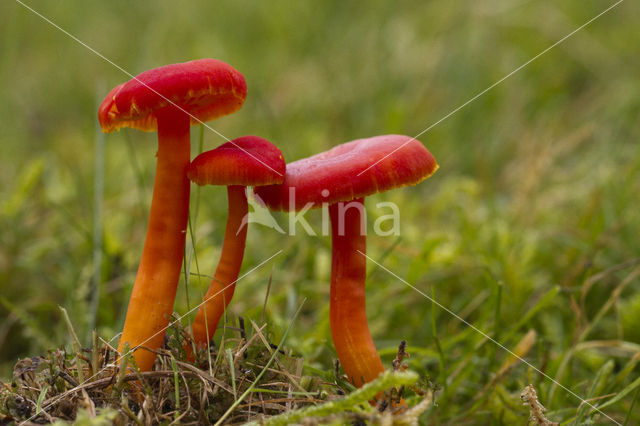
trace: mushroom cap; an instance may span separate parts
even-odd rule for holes
[[[193,160],[187,171],[188,178],[199,185],[233,185],[254,186],[278,184],[284,182],[286,165],[281,151],[269,141],[256,136],[245,136],[223,144],[215,149],[200,154]]]
[[[228,64],[215,59],[200,59],[182,63],[172,64],[145,71],[127,82],[117,86],[110,91],[101,104],[98,115],[103,132],[111,132],[122,127],[130,127],[145,131],[157,131],[156,111],[173,103],[190,114],[190,121],[192,125],[235,112],[241,107],[246,97],[247,89],[243,75]]]
[[[416,184],[428,178],[437,170],[438,166],[432,154],[416,139],[402,135],[384,135],[365,139],[361,139],[339,145],[325,152],[287,164],[284,182],[279,185],[264,186],[256,189],[255,194],[272,210],[301,210],[310,202],[310,208],[320,208],[323,203],[331,204],[342,201],[348,201],[399,187]],[[290,200],[290,188],[294,188],[295,200]]]

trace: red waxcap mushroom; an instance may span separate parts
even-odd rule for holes
[[[219,321],[232,298],[243,258],[247,232],[248,209],[246,195],[246,186],[272,185],[283,182],[285,175],[285,163],[281,151],[271,143],[257,136],[245,136],[224,144],[215,149],[201,154],[194,159],[188,170],[188,178],[199,185],[227,185],[229,209],[224,242],[219,263],[203,303],[198,310],[192,327],[194,340],[198,348],[206,348],[214,335]]]
[[[184,63],[168,65],[147,71],[111,90],[100,106],[98,115],[103,131],[110,132],[125,127],[158,132],[157,166],[147,233],[141,260],[130,300],[118,351],[122,354],[126,342],[134,351],[134,358],[141,371],[151,370],[156,354],[138,347],[143,346],[153,349],[161,347],[172,310],[182,265],[188,215],[190,185],[185,173],[190,161],[190,125],[235,112],[241,107],[246,96],[246,84],[242,75],[228,64],[214,59],[201,59]]]
[[[219,60],[206,58],[187,62],[168,65],[146,71],[127,82],[115,87],[106,97],[99,110],[99,119],[104,132],[111,132],[126,126],[145,131],[157,131],[158,121],[155,112],[170,105],[177,106],[187,114],[192,125],[230,114],[240,109],[246,97],[247,91],[246,83],[242,74],[229,65]]]
[[[437,170],[436,161],[430,153],[419,141],[407,136],[399,135],[383,135],[370,138],[356,140],[339,145],[325,152],[287,164],[285,182],[281,185],[260,187],[255,192],[270,209],[289,211],[302,209],[310,202],[310,208],[320,208],[323,203],[330,204],[342,201],[347,201],[399,187],[416,184],[426,179]],[[295,194],[295,199],[290,199],[291,194]],[[295,192],[291,193],[290,188],[295,188]]]
[[[357,140],[337,146],[326,152],[288,164],[284,184],[257,188],[256,195],[270,208],[278,210],[300,210],[306,207],[316,208],[328,203],[332,229],[332,262],[330,300],[330,324],[332,336],[338,357],[349,380],[358,387],[376,378],[384,369],[369,330],[366,315],[365,283],[366,273],[366,235],[362,232],[364,216],[364,196],[398,187],[416,184],[426,179],[436,171],[438,166],[433,156],[420,142],[407,136],[387,135]]]
[[[233,140],[211,150],[198,155],[192,162],[188,170],[188,178],[193,182],[201,186],[206,185],[224,185],[261,186],[282,183],[284,179],[286,165],[281,151],[270,142],[257,136],[245,136]]]

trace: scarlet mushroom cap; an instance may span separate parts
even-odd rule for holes
[[[230,65],[215,59],[205,58],[182,63],[172,64],[145,71],[127,82],[117,86],[109,92],[99,109],[99,121],[104,132],[112,132],[123,127],[130,127],[145,131],[157,131],[158,125],[154,112],[170,105],[176,106],[189,115],[191,125],[198,124],[237,111],[242,106],[247,94],[247,86],[242,74]]]
[[[323,203],[330,204],[342,201],[348,201],[399,187],[417,184],[431,176],[438,168],[435,158],[418,140],[405,135],[383,135],[370,138],[356,140],[339,145],[325,152],[287,164],[285,180],[281,185],[267,186],[256,188],[255,192],[268,207],[274,210],[301,210],[309,203],[311,208],[320,208]],[[295,193],[295,201],[289,198]],[[296,188],[292,195],[290,188]]]
[[[198,155],[192,162],[187,173],[189,179],[200,186],[207,185],[222,185],[227,186],[231,185],[256,186],[278,184],[284,181],[286,167],[282,152],[270,142],[258,136],[244,136],[223,144],[216,148]]]

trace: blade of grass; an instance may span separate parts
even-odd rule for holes
[[[9,312],[25,325],[28,330],[42,347],[55,347],[56,345],[45,332],[42,331],[32,315],[19,305],[15,305],[3,296],[0,295],[0,304]]]
[[[193,230],[191,215],[189,215],[188,224],[189,234],[193,252],[193,259],[195,263],[196,270],[196,274],[198,278],[198,287],[200,290],[200,299],[204,299],[204,295],[201,283],[202,275],[200,272],[197,254],[195,250],[196,244],[195,232]],[[189,285],[189,279],[190,275],[188,266],[192,262],[187,263],[185,254],[185,263],[184,267],[185,271],[185,290],[187,298],[187,307],[189,312],[191,310],[188,291]],[[213,376],[213,371],[211,355],[209,349],[207,351],[209,374]],[[205,324],[207,335],[209,335],[208,328],[208,324],[206,310],[204,310],[205,316]],[[196,352],[195,342],[191,339],[193,353],[195,354]],[[191,329],[191,320],[188,316],[187,323],[190,331]],[[197,201],[199,198],[199,191],[196,195]],[[207,341],[207,345],[211,344]],[[197,216],[197,209],[196,214]]]
[[[549,404],[553,404],[555,392],[564,375],[565,371],[568,367],[569,363],[575,352],[575,345],[585,340],[593,329],[602,319],[612,306],[616,303],[625,287],[640,275],[640,267],[636,267],[613,289],[609,297],[596,314],[593,319],[582,331],[574,344],[573,348],[569,350],[565,353],[556,373],[555,381],[551,385],[548,398]]]
[[[124,381],[126,374],[130,356],[131,358],[129,343],[125,342],[123,349],[124,355],[121,357],[119,366],[118,377],[117,381],[113,388],[113,393],[120,393],[124,385]]]
[[[98,320],[98,311],[100,299],[100,294],[102,282],[102,266],[103,244],[102,234],[103,224],[104,171],[105,165],[104,153],[105,137],[97,118],[95,124],[94,175],[93,218],[93,274],[91,282],[91,300],[87,335],[91,336]],[[101,94],[105,92],[104,81],[101,81],[96,89],[98,106],[101,101]]]
[[[128,151],[127,157],[130,161],[130,165],[133,171],[135,179],[138,198],[138,202],[141,213],[141,217],[148,217],[148,209],[147,204],[145,201],[147,193],[147,189],[146,180],[141,166],[137,156],[135,147],[129,132],[124,132],[123,134],[126,140],[126,144]]]
[[[431,312],[431,316],[432,332],[435,344],[437,349],[440,369],[439,377],[445,377],[446,373],[445,372],[446,361],[444,353],[440,344],[440,341],[437,334],[436,319],[435,313],[437,308],[434,302],[436,300],[434,286],[431,286],[432,307]],[[441,380],[441,383],[443,383],[444,391],[445,393],[447,390],[447,380]]]
[[[390,246],[384,250],[382,254],[381,254],[378,262],[383,263],[386,259],[393,251],[402,241],[402,236],[398,236]],[[369,280],[372,275],[376,272],[379,267],[377,267],[379,266],[374,264],[374,265],[369,272],[366,277],[367,281]]]
[[[507,332],[504,336],[502,342],[505,343],[523,326],[533,318],[540,310],[544,308],[548,305],[555,301],[556,297],[560,290],[560,286],[554,286],[546,293],[540,298],[538,302],[525,313]]]
[[[608,388],[609,392],[622,382],[627,376],[633,372],[636,366],[640,361],[640,352],[637,352],[627,363],[620,371],[609,386]]]
[[[272,283],[273,274],[275,269],[275,265],[273,265],[272,268],[271,274],[270,274],[268,282],[264,300],[263,307],[261,315],[261,322],[264,322],[265,313],[268,300]]]
[[[98,332],[94,329],[92,332],[92,353],[91,351],[92,359],[92,363],[91,376],[93,377],[97,375],[100,369],[99,366],[99,361],[100,349]]]
[[[189,260],[188,264],[190,267],[192,255],[195,263],[197,278],[198,276],[198,287],[200,291],[200,300],[204,299],[204,294],[201,281],[202,276],[199,269],[199,265],[196,250],[196,239],[194,229],[196,225],[198,216],[201,197],[201,186],[197,184],[195,194],[192,198],[194,206],[189,210],[193,212],[193,218],[189,212],[188,225],[192,251],[189,255]],[[186,253],[185,255],[185,290],[187,306],[188,311],[191,311],[189,295],[189,278],[190,274],[187,272]],[[201,123],[199,127],[198,143],[197,156],[203,152],[204,127]],[[209,371],[209,375],[213,375],[212,359],[209,350],[207,350],[207,358]],[[208,328],[207,313],[204,309],[205,317],[206,334],[209,335]],[[191,339],[193,353],[196,354],[196,349],[195,342]],[[189,330],[191,330],[191,318],[187,317],[187,322]]]
[[[30,200],[33,195],[34,190],[38,188],[44,173],[44,162],[41,158],[36,158],[23,167],[22,171],[18,177],[13,189],[10,195],[0,202],[0,215],[9,217],[20,214],[25,207],[26,202]]]
[[[84,382],[84,377],[83,370],[80,357],[81,355],[82,346],[75,331],[72,323],[65,308],[59,306],[60,311],[62,312],[63,318],[72,337],[72,344],[73,350],[75,354],[75,360],[78,377],[78,381],[81,383]]]
[[[196,193],[194,199],[194,207],[193,209],[194,213],[193,222],[196,223],[199,210],[200,202],[201,186],[197,184],[196,189]],[[197,155],[201,154],[203,151],[204,127],[205,126],[201,125],[199,127],[198,144]]]
[[[599,410],[601,410],[612,405],[616,403],[624,398],[634,390],[640,386],[640,377],[639,377],[621,391],[614,397],[608,401],[596,408]],[[596,410],[592,409],[589,414],[593,414]]]
[[[606,382],[611,374],[615,365],[614,360],[608,360],[598,371],[590,389],[585,399],[588,400],[593,398],[599,394],[606,384]],[[576,425],[582,424],[582,420],[589,410],[589,407],[584,404],[581,404],[578,409],[574,423]]]
[[[637,389],[635,393],[634,398],[631,403],[630,407],[625,418],[625,420],[623,426],[627,426],[629,422],[631,414],[636,403],[640,394],[640,388]]]
[[[235,371],[233,357],[232,353],[231,348],[227,348],[226,350],[226,354],[228,359],[231,379],[231,382],[233,391],[234,401],[237,401],[237,395],[236,384]]]
[[[501,306],[503,285],[500,281],[496,281],[496,294],[495,299],[494,322],[494,327],[493,337],[496,341],[500,341],[501,335],[502,324],[501,319]],[[492,370],[496,360],[497,346],[492,344],[490,352],[488,371]]]
[[[180,407],[180,403],[179,380],[179,371],[176,362],[175,358],[171,355],[171,366],[173,371],[174,387],[175,409],[175,419],[179,418]]]
[[[616,303],[625,287],[640,275],[640,267],[635,267],[630,274],[615,287],[607,301],[596,314],[594,318],[582,332],[576,342],[582,342],[599,322],[614,304]]]
[[[45,397],[48,390],[48,386],[45,385],[38,396],[37,400],[36,405],[35,415],[38,416],[42,410],[42,401],[43,403]]]
[[[304,298],[295,312],[277,347],[273,352],[267,363],[245,392],[239,397],[215,424],[214,426],[220,425],[246,397],[246,396],[250,394],[253,389],[273,362],[277,354],[278,354],[287,338],[288,334],[292,327],[303,306],[306,301],[306,298]]]

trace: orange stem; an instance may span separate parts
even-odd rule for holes
[[[199,347],[207,347],[214,335],[221,317],[232,298],[244,255],[245,245],[248,225],[241,223],[248,212],[245,186],[227,186],[229,209],[224,240],[220,260],[209,288],[205,296],[205,301],[200,307],[196,315],[192,328],[195,343]]]
[[[188,209],[190,188],[186,173],[190,160],[190,129],[189,116],[171,106],[157,112],[158,136],[157,166],[148,228],[141,260],[129,304],[118,351],[122,354],[124,343],[129,342],[130,348],[144,346],[155,349],[162,346],[165,333],[172,312],[182,265],[188,217]],[[148,371],[152,369],[156,355],[150,351],[139,349],[134,351],[134,359],[141,371]]]
[[[358,387],[378,377],[385,370],[376,349],[368,327],[366,312],[365,284],[366,270],[366,234],[361,231],[364,210],[363,199],[359,198],[349,203],[346,209],[339,203],[329,206],[332,229],[332,264],[330,298],[330,324],[333,340],[338,357],[350,382]]]

